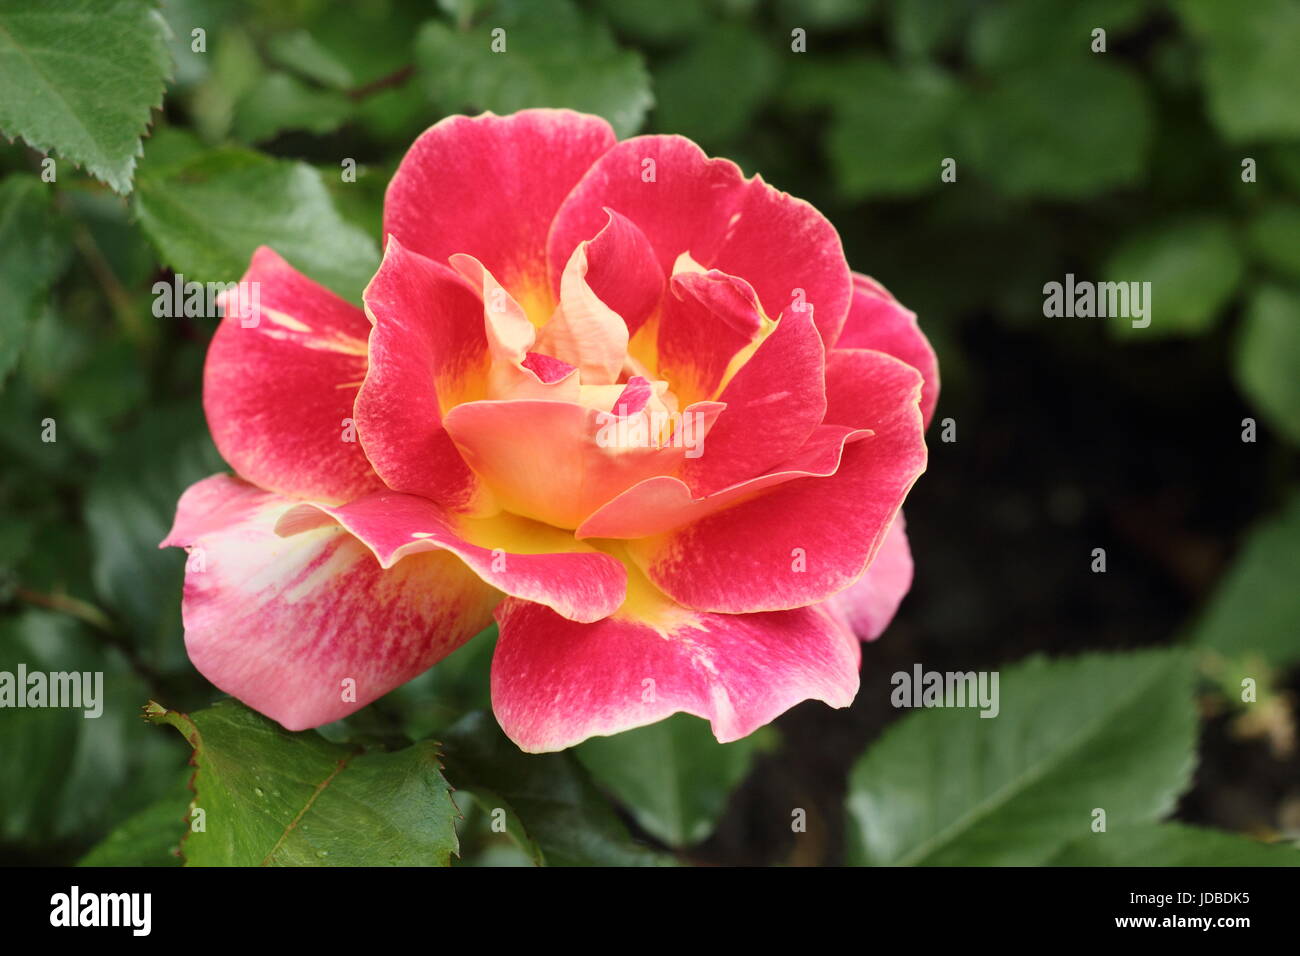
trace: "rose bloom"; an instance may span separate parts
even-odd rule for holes
[[[707,719],[720,742],[742,738],[806,698],[844,708],[858,691],[861,643],[881,634],[911,583],[912,565],[900,505],[927,462],[923,431],[938,396],[937,362],[914,317],[873,280],[850,272],[835,228],[813,208],[676,135],[617,139],[604,119],[563,110],[527,110],[508,116],[449,117],[423,133],[401,162],[384,199],[384,261],[364,292],[364,312],[311,282],[265,246],[255,253],[243,281],[260,283],[256,312],[224,317],[207,353],[203,402],[214,442],[236,474],[211,476],[185,491],[166,545],[190,548],[182,606],[187,650],[194,664],[214,685],[294,731],[337,720],[420,674],[496,620],[500,629],[490,677],[494,712],[504,730],[524,751],[553,751],[685,712]]]

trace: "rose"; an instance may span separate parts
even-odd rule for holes
[[[858,690],[859,641],[879,635],[910,585],[912,568],[899,507],[927,459],[922,433],[937,398],[937,363],[913,316],[872,280],[849,273],[835,229],[814,209],[676,136],[644,136],[618,143],[604,120],[563,110],[528,110],[509,116],[449,117],[420,136],[402,162],[385,196],[385,257],[357,309],[304,277],[268,248],[258,249],[244,278],[261,291],[256,316],[226,315],[208,350],[203,401],[214,442],[238,477],[215,475],[186,490],[166,541],[190,549],[183,606],[186,645],[193,664],[217,686],[293,730],[337,720],[427,669],[492,622],[501,625],[490,678],[494,712],[507,734],[526,751],[555,750],[685,711],[710,720],[718,740],[739,739],[806,698],[846,707]]]

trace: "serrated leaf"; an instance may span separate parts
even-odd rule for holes
[[[1083,56],[1020,68],[996,76],[969,101],[969,107],[962,115],[962,134],[970,165],[983,178],[1008,196],[1078,199],[1138,181],[1144,172],[1151,131],[1151,110],[1143,84],[1126,68]]]
[[[1268,845],[1237,835],[1170,822],[1092,834],[1069,843],[1047,861],[1048,866],[1123,866],[1136,867],[1197,866],[1204,867],[1265,866],[1300,866],[1300,849],[1284,845]]]
[[[303,163],[277,160],[238,147],[205,151],[184,161],[153,165],[148,156],[141,172],[134,205],[140,221],[165,262],[189,281],[235,281],[242,276],[256,247],[270,245],[298,269],[355,303],[379,262],[378,247],[370,237],[343,219],[333,204],[318,171]]]
[[[1220,582],[1193,631],[1193,640],[1197,645],[1234,659],[1257,655],[1274,664],[1285,665],[1300,659],[1300,545],[1300,492],[1295,492],[1280,513],[1267,518],[1251,530],[1231,567]]]
[[[528,840],[527,848],[549,866],[623,866],[662,865],[666,858],[632,841],[625,827],[570,753],[524,754],[506,737],[489,714],[478,712],[467,715],[445,734],[446,775],[455,788],[473,791],[488,812],[498,808],[505,811],[508,825],[521,827]],[[487,806],[493,797],[503,803]]]
[[[463,30],[432,20],[422,28],[416,42],[416,55],[427,90],[435,103],[447,112],[491,110],[503,114],[530,107],[565,107],[605,117],[621,138],[636,133],[653,102],[648,75],[639,53],[619,49],[605,25],[587,17],[569,0],[498,0],[485,6],[468,29]],[[503,52],[493,52],[493,42],[506,44]]]
[[[153,704],[145,712],[151,721],[174,726],[194,748],[194,806],[204,811],[204,830],[191,829],[182,847],[187,865],[446,866],[457,849],[454,821],[458,813],[440,769],[436,744],[427,741],[395,752],[364,752],[328,742],[316,732],[291,733],[234,700],[226,700],[188,716]]]
[[[1235,361],[1235,375],[1242,390],[1270,424],[1293,442],[1300,443],[1300,350],[1300,292],[1293,288],[1275,285],[1263,285],[1256,289],[1249,303],[1238,340]]]
[[[727,745],[717,743],[707,722],[680,713],[660,722],[611,736],[591,738],[575,749],[576,755],[597,782],[611,793],[629,810],[644,830],[672,847],[682,848],[705,840],[716,827],[732,790],[747,776],[758,753],[770,743],[771,735],[761,732]]]
[[[1230,223],[1219,218],[1197,217],[1138,231],[1125,239],[1110,256],[1102,271],[1107,282],[1150,282],[1150,297],[1146,303],[1150,325],[1141,329],[1126,321],[1110,322],[1110,328],[1118,334],[1139,338],[1201,333],[1209,328],[1237,289],[1245,272],[1245,264]]]
[[[1291,139],[1300,136],[1300,90],[1297,86],[1296,60],[1300,45],[1300,6],[1290,0],[1256,0],[1242,4],[1223,3],[1219,0],[1181,0],[1172,7],[1202,47],[1201,74],[1208,98],[1208,113],[1228,141],[1239,142],[1262,138]]]
[[[123,822],[79,860],[77,865],[84,867],[118,867],[135,866],[158,867],[180,866],[182,862],[180,854],[182,841],[186,833],[190,802],[193,795],[188,784],[193,772],[187,768],[164,796]]]
[[[44,302],[48,289],[67,263],[70,247],[70,232],[64,220],[55,214],[51,201],[53,187],[32,176],[13,174],[0,183],[0,387],[18,361],[30,330]]]
[[[148,128],[151,110],[161,106],[165,81],[170,69],[167,29],[154,4],[145,0],[0,0],[0,130],[10,137],[20,137],[32,147],[78,164],[122,194],[130,192],[142,136]]]
[[[1169,811],[1188,782],[1193,764],[1196,725],[1189,664],[1182,651],[1159,650],[1116,654],[1096,654],[1056,661],[1036,658],[1001,672],[999,715],[987,720],[970,708],[933,709],[910,714],[888,730],[852,769],[847,804],[858,862],[880,865],[1030,865],[1042,863],[1074,836],[1089,834],[1094,808],[1104,808],[1111,829],[1157,821]]]

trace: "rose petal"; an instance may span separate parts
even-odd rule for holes
[[[629,428],[619,432],[617,415],[600,409],[564,402],[525,399],[509,401],[484,401],[462,404],[448,413],[444,424],[467,462],[491,489],[505,510],[562,528],[576,528],[588,515],[623,491],[647,477],[675,470],[691,449],[680,443],[662,447],[637,443]],[[700,403],[683,411],[691,417],[691,436],[702,441],[723,407],[716,403]],[[650,421],[649,412],[642,410],[641,419]]]
[[[636,225],[616,212],[606,209],[608,222],[595,237],[587,243],[587,284],[598,298],[623,318],[630,334],[634,334],[654,312],[663,296],[665,277],[649,241]]]
[[[576,366],[580,371],[580,379],[583,385],[606,385],[617,383],[626,358],[629,336],[628,328],[621,316],[599,299],[586,280],[588,271],[587,244],[583,242],[574,251],[561,278],[560,299],[554,314],[538,335],[536,348],[540,352]]]
[[[546,269],[546,236],[557,208],[593,162],[615,143],[615,135],[605,119],[561,109],[526,109],[510,115],[450,116],[419,136],[403,159],[387,190],[384,211],[384,234],[397,236],[407,247],[440,263],[454,253],[476,256],[540,321],[550,314],[554,301]],[[581,239],[592,238],[603,221]]]
[[[832,225],[809,204],[767,185],[759,176],[746,181],[736,164],[724,159],[709,159],[694,143],[680,136],[642,136],[626,140],[599,157],[558,211],[547,243],[551,276],[558,276],[576,244],[597,234],[604,223],[606,207],[635,222],[651,243],[663,273],[669,275],[678,256],[686,251],[706,269],[713,268],[745,279],[753,285],[768,315],[781,315],[803,291],[802,300],[816,309],[815,322],[825,341],[835,341],[850,304],[851,280],[838,235]]]
[[[764,475],[742,481],[699,497],[683,480],[671,475],[656,476],[640,482],[610,501],[584,520],[575,533],[578,539],[598,538],[633,539],[662,534],[721,511],[762,491],[798,478],[831,476],[838,470],[844,448],[847,443],[870,437],[872,432],[840,426],[818,426],[803,448],[788,460]]]
[[[908,363],[921,372],[924,379],[921,404],[924,421],[927,427],[932,418],[939,394],[940,382],[937,358],[925,335],[920,329],[915,314],[901,305],[884,287],[868,276],[855,273],[852,305],[843,330],[835,348],[864,348],[886,352]]]
[[[782,316],[776,327],[732,377],[718,399],[728,407],[711,432],[703,456],[686,461],[682,477],[698,495],[707,495],[735,483],[760,474],[800,452],[824,417],[826,408],[825,383],[825,351],[809,312],[789,312]]]
[[[576,541],[570,533],[508,514],[474,519],[455,518],[426,498],[382,491],[340,507],[305,504],[284,514],[276,528],[280,533],[292,535],[335,521],[370,548],[382,567],[388,568],[414,554],[441,549],[455,554],[487,583],[508,594],[548,606],[563,616],[576,621],[594,621],[612,614],[624,599],[626,573],[620,561]]]
[[[391,489],[422,495],[454,509],[487,508],[479,482],[466,465],[442,425],[444,411],[458,403],[483,397],[487,389],[488,355],[480,299],[454,271],[411,251],[395,238],[388,243],[382,264],[362,296],[374,325],[369,344],[369,366],[355,406],[358,435],[374,468]]]
[[[709,720],[716,738],[723,743],[743,738],[803,700],[818,699],[833,707],[848,707],[858,690],[859,641],[831,615],[816,607],[761,614],[737,615],[699,614],[673,605],[642,581],[618,614],[594,624],[577,625],[538,605],[507,598],[496,611],[501,633],[492,663],[492,708],[506,734],[526,753],[562,750],[593,736],[614,734],[684,712]]]
[[[259,301],[257,308],[239,316],[226,298],[227,311],[209,346],[204,373],[204,406],[213,440],[225,460],[243,477],[260,486],[287,495],[341,502],[382,485],[356,440],[352,406],[367,369],[367,337],[371,330],[364,313],[296,271],[269,247],[259,247],[241,281]]]
[[[913,577],[913,562],[906,534],[903,515],[900,511],[871,563],[857,582],[828,600],[828,610],[841,615],[846,625],[864,641],[875,640],[884,632],[894,617],[903,599],[910,589]]]
[[[714,270],[702,272],[680,272],[671,278],[669,294],[663,298],[656,339],[655,369],[659,377],[667,381],[673,392],[683,403],[715,399],[741,364],[753,354],[762,338],[775,329],[775,323],[763,316],[754,290],[742,279]]]
[[[678,603],[700,610],[734,613],[786,609],[820,601],[856,582],[872,559],[909,489],[924,469],[926,455],[918,406],[922,378],[915,369],[883,353],[864,350],[835,350],[827,359],[827,423],[874,431],[872,437],[848,444],[834,476],[795,479],[671,533],[630,542],[628,551],[655,584]]]
[[[340,719],[427,669],[484,628],[500,595],[451,554],[440,552],[413,555],[390,569],[382,569],[368,548],[338,526],[322,527],[283,539],[273,531],[278,517],[297,504],[227,476],[214,476],[193,486],[180,500],[176,525],[165,543],[191,546],[182,609],[187,650],[194,665],[212,684],[294,731]]]

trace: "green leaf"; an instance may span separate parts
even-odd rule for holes
[[[273,36],[267,43],[268,51],[272,59],[282,66],[296,71],[303,76],[336,90],[344,91],[356,85],[356,79],[350,67],[305,30],[299,29]]]
[[[1300,45],[1300,6],[1291,0],[1256,0],[1243,4],[1230,4],[1215,0],[1182,0],[1172,5],[1202,47],[1201,74],[1208,98],[1208,113],[1228,141],[1239,142],[1264,138],[1283,139],[1300,137],[1300,97],[1296,90],[1296,60]]]
[[[605,25],[586,18],[570,0],[500,0],[487,6],[470,29],[463,31],[433,20],[420,29],[415,52],[429,96],[446,112],[490,110],[505,114],[528,107],[565,107],[605,117],[621,138],[636,133],[653,101],[647,73],[639,53],[619,49]],[[504,52],[493,52],[494,32],[504,29]]]
[[[33,147],[79,164],[119,193],[128,194],[152,109],[160,107],[170,64],[165,23],[148,0],[0,0],[0,130],[10,137],[20,137]]]
[[[696,0],[597,0],[596,7],[616,29],[639,40],[660,44],[686,43],[700,36],[701,32],[708,29],[712,14],[707,3]]]
[[[188,716],[151,703],[147,710],[149,720],[174,726],[195,749],[194,807],[204,810],[203,829],[188,833],[183,848],[187,865],[446,866],[457,849],[454,822],[458,812],[440,770],[436,745],[427,741],[396,752],[363,752],[328,742],[316,732],[291,733],[235,701],[226,700]]]
[[[1116,39],[1136,26],[1149,14],[1152,5],[1144,0],[1073,0],[1065,4],[1044,3],[1040,0],[1007,0],[998,3],[982,4],[968,36],[968,49],[972,61],[983,70],[994,71],[1035,64],[1046,64],[1060,59],[1092,54],[1092,31],[1097,28],[1105,29],[1108,52]]]
[[[1290,278],[1300,279],[1300,204],[1278,202],[1262,209],[1251,221],[1248,227],[1247,236],[1252,253],[1267,266]]]
[[[253,90],[265,74],[265,67],[253,41],[246,31],[233,25],[212,31],[208,41],[210,52],[202,55],[211,64],[187,99],[192,126],[204,141],[214,143],[224,141],[229,136],[238,106]],[[153,164],[157,145],[151,142],[145,161]]]
[[[77,865],[85,867],[104,867],[147,866],[151,867],[180,866],[182,841],[186,834],[191,796],[188,784],[193,772],[186,769],[164,797],[127,819],[78,861]]]
[[[866,21],[874,11],[878,0],[779,0],[777,8],[785,34],[797,27],[813,30],[843,29]]]
[[[53,211],[51,200],[52,187],[33,176],[11,175],[0,183],[0,386],[16,364],[28,337],[30,326],[41,310],[50,286],[66,265],[71,244],[66,222]]]
[[[234,134],[246,142],[262,142],[286,131],[302,130],[318,136],[335,131],[351,116],[353,109],[351,101],[341,93],[311,87],[289,74],[276,71],[263,75],[235,109]]]
[[[6,707],[0,725],[0,841],[34,844],[93,836],[145,804],[154,792],[152,787],[180,765],[180,749],[147,729],[138,719],[139,708],[150,692],[118,653],[69,616],[33,609],[0,622],[0,670],[16,678],[21,664],[28,674],[80,673],[82,687],[95,688],[98,673],[98,699],[92,707],[83,696],[80,707]]]
[[[1300,443],[1300,363],[1300,292],[1292,288],[1265,284],[1255,291],[1248,307],[1238,341],[1235,364],[1235,375],[1242,390],[1273,427],[1294,442]]]
[[[971,15],[974,5],[970,0],[893,0],[888,12],[894,44],[907,57],[922,57],[930,55],[955,37]]]
[[[1120,654],[1097,654],[1057,661],[1036,658],[1001,672],[998,716],[986,720],[971,708],[930,709],[909,715],[890,728],[852,769],[847,806],[859,861],[877,865],[1037,865],[1074,836],[1089,834],[1094,808],[1104,809],[1111,829],[1156,821],[1166,814],[1187,784],[1193,764],[1196,723],[1188,659],[1182,651],[1157,650]]]
[[[153,165],[147,157],[141,172],[135,203],[139,220],[166,263],[190,281],[235,281],[243,274],[256,247],[270,245],[298,269],[348,299],[358,303],[363,288],[378,266],[379,252],[374,241],[339,215],[318,172],[304,163],[275,160],[250,150],[223,148],[200,153],[182,162]]]
[[[725,144],[744,130],[767,97],[777,78],[778,61],[770,43],[748,28],[732,25],[721,25],[707,31],[680,56],[666,63],[656,74],[657,105],[655,116],[656,126],[665,132],[687,136],[707,147]],[[709,97],[701,96],[702,89],[710,92]]]
[[[93,579],[96,590],[124,621],[136,645],[151,663],[166,670],[189,669],[181,636],[179,609],[185,560],[180,550],[158,548],[172,524],[180,494],[191,484],[226,468],[208,436],[204,420],[196,406],[152,410],[132,429],[120,437],[89,483],[83,509],[93,555]]]
[[[1139,181],[1144,171],[1151,132],[1151,112],[1143,84],[1128,70],[1097,57],[1066,59],[1014,70],[994,78],[972,98],[962,117],[963,151],[978,174],[1008,196],[1078,199]]]
[[[1251,530],[1233,564],[1220,582],[1193,631],[1193,640],[1197,645],[1235,659],[1259,654],[1272,664],[1285,665],[1300,659],[1300,592],[1295,585],[1300,579],[1300,491],[1296,491],[1281,512],[1266,519]]]
[[[761,732],[727,745],[718,744],[706,722],[687,714],[678,714],[657,723],[609,737],[594,737],[576,748],[577,757],[597,781],[633,814],[641,828],[670,846],[682,848],[705,840],[714,831],[732,790],[747,776],[758,753],[770,744],[771,736]]]
[[[879,60],[862,60],[853,66],[854,83],[839,86],[834,105],[834,117],[826,142],[832,168],[843,193],[852,199],[876,195],[914,195],[940,186],[943,159],[956,156],[952,124],[962,105],[962,91],[948,75],[937,69],[923,66],[898,69]]]
[[[1106,280],[1116,282],[1150,282],[1149,312],[1150,326],[1140,329],[1125,321],[1110,322],[1110,328],[1118,334],[1140,338],[1206,332],[1240,285],[1246,267],[1230,223],[1218,218],[1198,216],[1130,234],[1113,252],[1102,269]]]
[[[633,842],[623,824],[570,753],[524,754],[506,737],[489,714],[478,712],[467,715],[447,732],[445,742],[446,774],[456,790],[471,790],[485,808],[504,810],[509,832],[522,832],[538,860],[552,866],[595,865],[602,866],[661,865],[665,858]]]
[[[1240,866],[1300,866],[1300,850],[1286,845],[1268,845],[1236,835],[1171,822],[1123,829],[1081,837],[1066,845],[1046,863],[1055,866],[1126,866],[1130,867],[1201,866],[1225,867]]]

